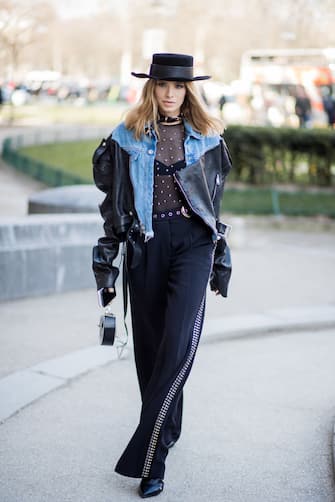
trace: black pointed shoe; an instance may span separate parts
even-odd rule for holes
[[[164,483],[162,479],[158,478],[142,478],[139,489],[139,494],[142,498],[146,498],[150,497],[155,496],[162,492],[164,487]]]

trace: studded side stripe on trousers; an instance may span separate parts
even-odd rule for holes
[[[197,314],[194,326],[190,351],[185,363],[173,383],[164,401],[161,409],[156,420],[150,441],[142,473],[142,477],[149,477],[151,466],[155,452],[161,428],[167,414],[170,406],[178,390],[184,379],[186,373],[195,355],[201,332],[204,309],[205,302],[205,298],[204,296]]]

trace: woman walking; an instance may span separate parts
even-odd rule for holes
[[[135,359],[142,402],[139,424],[114,469],[120,474],[141,479],[139,495],[144,498],[157,495],[163,490],[165,462],[168,451],[179,438],[181,432],[183,399],[182,390],[191,369],[200,337],[204,314],[206,289],[209,279],[212,291],[227,296],[227,270],[224,264],[227,247],[223,236],[225,225],[219,222],[220,203],[226,177],[231,167],[229,153],[221,135],[221,123],[206,112],[195,91],[193,81],[208,79],[208,76],[193,77],[193,57],[186,54],[154,54],[149,73],[132,73],[135,77],[148,79],[143,89],[140,102],[127,115],[125,119],[97,149],[93,158],[95,182],[107,195],[100,208],[104,223],[105,234],[93,249],[93,268],[104,307],[115,297],[115,282],[119,272],[113,263],[118,251],[120,242],[126,241],[126,260],[129,285]]]

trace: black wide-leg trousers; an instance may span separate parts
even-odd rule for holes
[[[204,314],[206,288],[210,274],[215,246],[211,238],[211,230],[200,220],[194,216],[189,219],[183,217],[162,221],[154,222],[154,238],[145,243],[141,241],[142,252],[140,264],[134,270],[128,266],[128,275],[136,367],[142,400],[142,406],[139,424],[135,432],[117,464],[115,470],[124,476],[137,477],[164,478],[165,464],[169,442],[178,440],[181,431],[183,400],[182,390],[191,369],[197,348],[202,328]],[[131,262],[130,250],[128,246],[127,264]]]

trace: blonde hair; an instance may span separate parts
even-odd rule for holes
[[[125,121],[126,128],[133,131],[136,139],[139,140],[150,122],[159,137],[157,117],[158,119],[158,107],[155,95],[156,80],[150,78],[144,85],[139,103],[126,114]],[[184,82],[186,90],[185,98],[181,108],[181,113],[194,129],[203,135],[220,134],[223,132],[223,123],[218,119],[210,115],[205,108],[201,101],[193,82]]]

